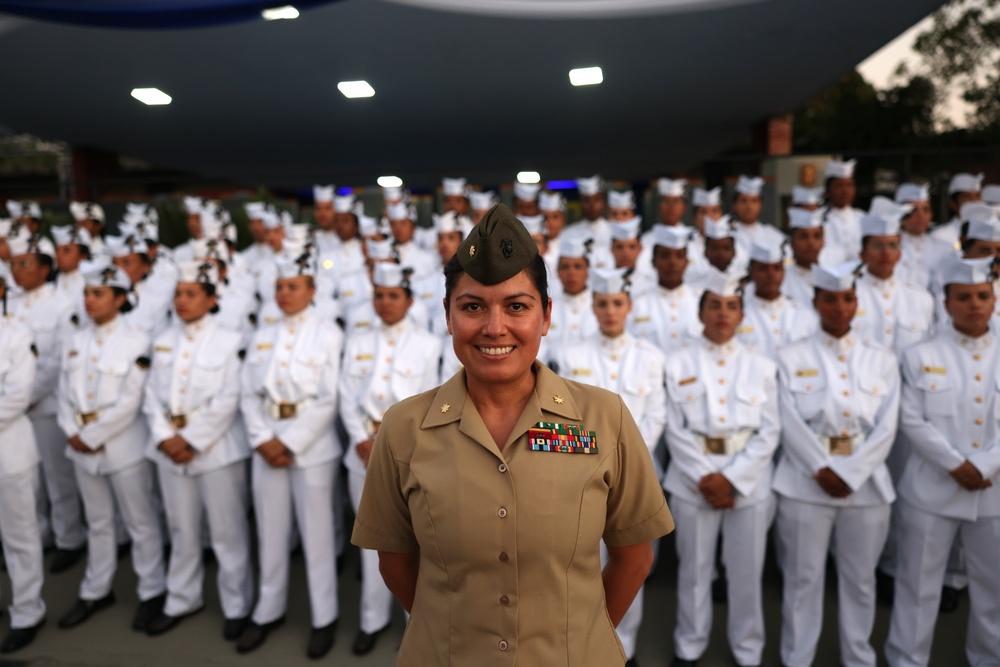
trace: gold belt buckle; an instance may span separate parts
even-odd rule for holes
[[[184,429],[187,425],[187,420],[186,415],[182,414],[170,414],[169,419],[172,425],[176,429]]]
[[[278,406],[278,417],[283,420],[297,417],[296,416],[296,404],[284,403],[280,403]]]
[[[84,426],[96,421],[98,417],[98,412],[92,412],[90,413],[78,413],[78,417],[80,424]]]
[[[707,454],[720,455],[725,455],[725,443],[726,441],[724,437],[711,437],[705,436],[705,451]]]
[[[829,438],[829,453],[833,456],[850,456],[853,452],[853,438],[849,436],[835,436]]]

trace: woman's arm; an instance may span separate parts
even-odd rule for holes
[[[602,576],[605,592],[607,610],[614,627],[618,626],[649,573],[654,557],[650,541],[623,547],[608,546],[609,559],[602,572]]]
[[[408,613],[410,613],[414,602],[420,556],[419,551],[407,553],[398,553],[379,550],[379,569],[386,585]],[[622,616],[628,606],[627,604],[622,611]],[[652,553],[650,549],[650,564],[652,561]],[[635,591],[631,594],[634,598]]]

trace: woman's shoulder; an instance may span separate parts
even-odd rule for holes
[[[386,432],[389,439],[389,444],[393,450],[396,459],[408,460],[418,439],[413,435],[420,431],[438,392],[441,387],[435,387],[429,390],[402,400],[395,404],[386,411],[379,432]]]

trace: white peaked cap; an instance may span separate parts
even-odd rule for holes
[[[183,199],[183,205],[188,215],[200,214],[204,205],[202,198],[193,196],[185,196]]]
[[[834,292],[847,291],[854,286],[858,271],[861,265],[856,261],[852,261],[833,266],[824,266],[817,264],[813,265],[812,272],[814,287]]]
[[[930,197],[929,184],[902,183],[897,189],[895,195],[895,201],[898,203],[907,203],[919,201],[929,201]]]
[[[626,221],[616,221],[610,223],[611,235],[611,240],[630,240],[638,238],[640,234],[642,220],[641,216],[636,216]]]
[[[683,197],[685,193],[685,189],[687,185],[687,179],[677,179],[659,178],[657,181],[657,189],[658,195],[662,197],[671,196]]]
[[[374,286],[387,287],[401,287],[410,288],[409,278],[412,273],[412,269],[403,267],[396,263],[392,262],[377,262],[373,269],[373,273],[372,282]]]
[[[93,202],[79,202],[71,201],[69,204],[69,209],[72,216],[76,222],[80,222],[90,219],[103,223],[105,220],[105,214],[102,207],[98,204]]]
[[[249,220],[264,220],[264,214],[268,208],[267,204],[264,202],[249,202],[244,204],[244,210]]]
[[[983,202],[992,206],[996,206],[1000,205],[1000,185],[990,184],[982,187],[981,195]]]
[[[485,211],[492,207],[496,202],[495,192],[491,191],[483,192],[473,191],[468,194],[470,202],[470,208],[479,211]]]
[[[545,217],[542,213],[538,215],[530,216],[520,216],[518,218],[524,226],[530,235],[547,235],[545,224]]]
[[[708,239],[722,239],[735,237],[735,231],[733,227],[731,219],[727,216],[723,216],[717,220],[706,219],[704,223],[704,236]]]
[[[446,196],[467,196],[468,190],[467,179],[463,178],[448,178],[446,177],[442,179],[442,184],[443,194]]]
[[[546,212],[551,211],[563,211],[565,208],[565,200],[561,193],[544,191],[539,194],[539,210]]]
[[[764,179],[760,177],[751,177],[740,175],[737,182],[736,189],[737,193],[753,196],[760,196],[764,183]]]
[[[946,260],[941,268],[942,285],[959,284],[965,284],[972,285],[992,282],[994,278],[994,273],[993,269],[994,261],[992,257],[972,259],[960,259],[952,257]]]
[[[631,282],[629,278],[626,274],[631,274],[630,270],[622,268],[603,268],[596,269],[590,273],[591,288],[593,293],[600,294],[616,294],[629,291]]]
[[[434,229],[437,234],[460,232],[464,237],[466,232],[471,226],[471,221],[465,216],[460,216],[454,211],[450,211],[440,215],[432,214],[432,218]]]
[[[39,234],[29,234],[26,229],[14,237],[8,238],[8,243],[11,257],[29,254],[39,254],[48,256],[54,258],[56,254],[55,247],[49,239]]]
[[[516,182],[513,187],[515,198],[522,201],[536,201],[541,187],[539,184],[532,184]]]
[[[825,178],[851,178],[853,177],[857,161],[853,159],[845,161],[830,160],[826,165],[825,170]]]
[[[386,207],[386,216],[390,221],[403,220],[415,220],[415,210],[411,207],[401,202],[391,204]]]
[[[818,205],[822,203],[824,193],[824,189],[819,187],[815,188],[809,188],[801,186],[794,186],[792,196],[792,204],[796,206],[803,205]]]
[[[104,261],[87,261],[81,262],[79,270],[87,287],[107,286],[120,288],[126,291],[130,291],[132,287],[131,281],[125,271],[105,259]]]
[[[608,195],[608,206],[611,208],[624,208],[635,209],[635,199],[634,194],[631,190],[622,192],[622,191],[609,190]]]
[[[403,187],[383,187],[382,192],[384,201],[387,202],[402,201],[405,197],[405,193]]]
[[[818,210],[813,211],[795,207],[787,209],[787,213],[789,218],[789,227],[795,229],[795,228],[806,229],[821,227],[823,214]]]
[[[64,245],[75,244],[88,247],[89,248],[92,242],[92,237],[85,228],[74,225],[69,225],[65,226],[56,226],[51,228],[51,232],[54,238],[56,245]]]
[[[758,241],[754,241],[751,247],[750,256],[750,260],[766,264],[773,264],[783,262],[784,258],[783,246],[781,244],[765,243]]]
[[[948,191],[949,195],[958,192],[980,192],[985,174],[981,173],[975,175],[967,173],[958,173],[953,176],[949,184]]]
[[[569,236],[564,235],[560,238],[559,249],[559,258],[586,258],[590,255],[588,246],[591,240],[579,237]]]
[[[373,236],[379,233],[378,219],[374,217],[360,214],[358,216],[358,226],[359,234],[363,237],[368,237]]]
[[[131,254],[138,253],[148,253],[149,249],[144,239],[133,235],[128,236],[111,236],[106,239],[107,245],[113,258],[125,257]]]
[[[317,184],[313,186],[313,196],[314,202],[328,202],[332,201],[335,195],[335,185],[321,185]]]
[[[695,207],[721,206],[721,187],[717,187],[710,190],[706,190],[702,188],[695,188],[693,192],[692,203]]]
[[[739,276],[723,272],[712,266],[708,266],[706,270],[704,286],[705,291],[721,297],[731,297],[741,294],[741,280]]]
[[[228,263],[230,259],[230,252],[227,244],[218,239],[212,238],[204,238],[192,241],[192,248],[194,256],[196,260],[216,259]]]
[[[178,265],[178,283],[202,283],[217,286],[219,282],[218,267],[213,262],[193,261],[189,262],[184,262]]]
[[[293,278],[299,276],[315,276],[316,272],[316,263],[314,258],[308,253],[299,253],[294,257],[286,257],[284,256],[276,258],[277,278],[282,279]]]
[[[333,200],[334,210],[337,213],[349,213],[353,212],[352,209],[355,203],[354,195],[347,195],[343,196],[335,196]]]
[[[601,192],[603,186],[603,182],[599,174],[591,177],[581,177],[576,179],[576,182],[579,194],[587,196],[597,194]]]
[[[656,224],[653,228],[653,238],[654,246],[661,246],[674,249],[681,249],[686,247],[690,243],[692,231],[691,229],[682,225],[671,226],[660,224]]]
[[[34,201],[26,201],[6,200],[6,207],[9,213],[12,218],[18,218],[26,216],[36,219],[41,219],[42,216],[40,207],[38,203]]]
[[[366,240],[366,251],[369,259],[375,261],[382,261],[395,259],[396,255],[395,249],[391,239],[376,240],[370,238]]]

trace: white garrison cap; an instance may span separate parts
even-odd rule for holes
[[[125,216],[135,218],[142,217],[151,222],[158,223],[159,219],[159,215],[157,209],[150,204],[142,203],[127,203]]]
[[[812,268],[813,283],[816,288],[837,292],[850,290],[854,286],[857,275],[862,265],[855,261],[850,261],[832,267],[815,264]]]
[[[980,220],[989,220],[996,217],[996,213],[992,206],[979,202],[969,202],[962,205],[959,214],[959,219],[963,222],[970,222]]]
[[[631,240],[639,237],[641,230],[641,224],[642,220],[641,216],[636,216],[626,221],[616,221],[610,223],[611,235],[611,240]]]
[[[355,202],[355,199],[353,195],[346,195],[344,196],[335,196],[333,200],[334,210],[337,213],[351,213]]]
[[[74,225],[69,225],[65,226],[55,226],[51,228],[51,232],[54,238],[56,245],[64,245],[75,244],[88,247],[89,248],[92,242],[92,237],[85,228]]]
[[[591,239],[585,239],[580,237],[576,237],[563,235],[560,239],[559,248],[559,258],[587,258],[589,255],[589,247],[592,242]]]
[[[178,265],[178,283],[202,283],[216,286],[219,282],[218,267],[213,262],[193,261],[189,262],[184,262]]]
[[[609,190],[608,195],[608,206],[611,208],[624,208],[635,209],[635,199],[634,194],[631,190],[622,192],[622,191]]]
[[[1000,205],[1000,185],[990,184],[982,187],[981,195],[983,202],[984,202],[992,206],[996,206]]]
[[[723,216],[717,220],[706,219],[704,223],[704,236],[708,239],[722,239],[735,237],[735,229],[729,216]]]
[[[491,191],[481,192],[477,191],[473,191],[468,194],[470,202],[470,208],[479,211],[485,211],[492,207],[496,202],[495,192]]]
[[[402,201],[405,197],[405,190],[401,187],[383,187],[382,190],[383,198],[386,203],[398,201]]]
[[[54,258],[56,254],[55,247],[49,239],[39,234],[30,234],[25,230],[13,237],[8,238],[8,243],[11,257],[29,254],[39,254],[48,256]]]
[[[374,265],[372,281],[374,286],[387,287],[401,287],[410,288],[409,278],[413,270],[407,267],[403,267],[394,262],[380,262]]]
[[[958,192],[980,192],[985,174],[982,173],[975,175],[967,173],[959,173],[953,176],[949,184],[948,191],[949,195]]]
[[[515,199],[523,201],[536,201],[541,187],[539,184],[532,184],[516,182],[513,187]]]
[[[83,277],[87,287],[107,286],[120,288],[126,291],[130,291],[132,286],[131,281],[125,271],[108,261],[104,260],[95,262],[87,261],[81,262],[79,270]]]
[[[784,258],[783,248],[781,244],[765,243],[758,241],[754,241],[751,247],[750,256],[750,260],[766,264],[773,264],[783,262]]]
[[[545,216],[542,214],[532,216],[520,216],[518,218],[524,226],[530,235],[548,235],[545,226]]]
[[[213,216],[209,218],[202,216],[202,229],[204,238],[225,240],[236,244],[238,233],[236,226],[230,222],[228,214],[223,219]]]
[[[76,222],[80,222],[90,219],[103,223],[105,220],[105,214],[102,207],[98,204],[93,202],[76,202],[74,201],[69,203],[69,209],[73,218]]]
[[[898,203],[906,203],[918,201],[929,201],[930,197],[929,184],[902,183],[897,189],[895,195],[895,201]]]
[[[815,188],[809,188],[801,186],[794,186],[792,196],[792,206],[807,205],[817,205],[821,204],[823,199],[824,189],[819,187]]]
[[[264,214],[268,207],[265,202],[249,202],[244,204],[244,210],[249,220],[264,220]]]
[[[374,217],[360,214],[358,216],[358,226],[359,234],[363,237],[368,237],[373,236],[379,233],[378,219]]]
[[[414,220],[416,216],[414,208],[403,203],[400,202],[391,204],[386,207],[386,216],[390,221],[403,220]]]
[[[677,179],[659,178],[657,181],[657,192],[660,197],[672,196],[683,197],[685,193],[685,188],[687,184],[687,179]]]
[[[193,196],[185,196],[183,199],[183,205],[187,214],[192,215],[200,214],[204,205],[202,198]]]
[[[40,206],[36,201],[24,201],[6,200],[6,207],[9,213],[12,218],[18,218],[26,216],[40,220],[42,217]]]
[[[158,225],[144,216],[134,216],[126,212],[125,218],[119,225],[119,235],[124,236],[133,235],[142,238],[148,242],[158,243],[159,239],[159,234]]]
[[[302,253],[294,257],[280,257],[276,258],[277,274],[277,279],[282,279],[293,278],[299,276],[315,276],[316,272],[316,263],[313,257],[308,253]]]
[[[959,284],[965,284],[972,285],[992,282],[994,278],[994,259],[990,257],[973,259],[960,259],[951,257],[946,260],[941,268],[942,285]]]
[[[868,213],[869,215],[882,216],[897,216],[900,218],[904,217],[911,212],[913,207],[907,203],[898,203],[893,200],[886,197],[877,195],[872,199]]]
[[[976,219],[970,220],[966,238],[995,242],[1000,241],[1000,220],[995,215],[987,219]]]
[[[596,269],[590,274],[591,288],[593,293],[598,294],[616,294],[629,291],[631,270],[622,268],[604,268],[600,269]]]
[[[805,229],[822,227],[822,212],[818,210],[813,211],[795,207],[787,209],[787,213],[789,218],[789,227],[793,229],[798,228]]]
[[[876,214],[868,213],[862,217],[860,224],[861,228],[862,238],[870,236],[895,236],[900,234],[900,221],[903,215],[895,215],[890,213],[880,214]],[[907,206],[907,212],[913,209]]]
[[[467,196],[468,190],[467,179],[463,178],[446,178],[448,177],[442,179],[442,184],[443,194],[446,196]]]
[[[381,261],[396,259],[396,253],[392,239],[377,240],[370,238],[366,240],[366,249],[368,258],[374,261]]]
[[[539,194],[539,210],[546,212],[551,211],[563,211],[565,208],[565,200],[560,193],[544,191]]]
[[[736,296],[741,294],[741,281],[740,276],[722,272],[713,266],[708,266],[706,270],[704,288],[706,292],[710,292],[721,297],[729,297]]]
[[[845,161],[830,160],[826,165],[825,170],[825,178],[852,178],[853,176],[857,161],[853,159]]]
[[[454,211],[450,211],[440,215],[432,214],[432,219],[434,228],[437,234],[460,232],[464,238],[472,227],[471,222],[466,216],[460,216]]]
[[[748,177],[740,174],[736,187],[736,191],[741,194],[752,196],[760,196],[764,183],[764,179],[760,177]]]
[[[321,185],[317,184],[313,186],[313,196],[314,202],[328,202],[332,201],[335,195],[335,185]]]
[[[304,246],[309,242],[311,235],[311,230],[309,225],[304,223],[285,224],[286,240],[293,245],[300,244]]]
[[[11,228],[13,223],[10,219],[0,218],[0,238],[7,238],[10,234]]]
[[[695,207],[721,206],[721,187],[717,187],[710,190],[706,190],[702,188],[695,188],[693,192],[692,203]]]
[[[212,238],[204,238],[192,241],[192,248],[195,259],[199,260],[214,259],[228,263],[230,259],[230,253],[227,244],[218,239]]]
[[[690,243],[692,231],[691,229],[682,225],[671,226],[660,224],[656,224],[653,228],[653,240],[654,246],[661,246],[674,249],[681,249],[686,247]]]
[[[263,223],[266,229],[275,229],[284,226],[281,217],[277,211],[269,208],[265,208],[260,210],[258,214],[259,218]]]
[[[128,236],[111,236],[106,239],[107,245],[113,258],[125,257],[134,253],[148,253],[149,249],[145,240],[133,235]]]
[[[577,186],[579,194],[587,196],[597,194],[601,192],[603,186],[603,182],[599,174],[591,177],[581,177],[576,179]]]

